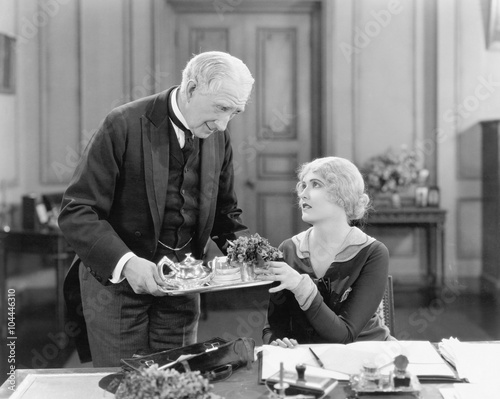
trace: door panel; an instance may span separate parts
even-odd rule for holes
[[[178,71],[182,70],[191,55],[204,51],[215,50],[226,51],[246,62],[255,79],[254,91],[244,113],[233,119],[229,124],[234,150],[235,186],[244,221],[252,232],[256,232],[269,239],[274,246],[305,228],[296,205],[297,201],[295,191],[297,166],[312,159],[311,144],[312,135],[320,132],[311,132],[312,118],[311,55],[311,15],[307,13],[279,14],[239,14],[235,13],[221,21],[217,13],[181,13],[177,19],[177,49]]]

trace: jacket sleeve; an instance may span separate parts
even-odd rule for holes
[[[242,211],[238,206],[234,185],[233,151],[231,146],[231,142],[228,130],[224,131],[224,156],[219,180],[217,198],[215,218],[211,233],[211,237],[222,251],[226,254],[227,240],[234,240],[237,232],[241,232],[248,231],[247,227],[242,223],[241,217]]]
[[[116,184],[119,177],[125,145],[124,132],[120,115],[112,112],[103,122],[87,146],[76,169],[73,177],[63,197],[60,216],[58,222],[63,233],[68,242],[85,265],[101,284],[106,284],[112,272],[118,261],[129,249],[107,220],[113,203]]]

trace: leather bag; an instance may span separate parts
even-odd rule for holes
[[[123,370],[139,370],[157,364],[159,368],[167,369],[172,368],[180,372],[187,371],[200,371],[205,377],[211,381],[218,381],[229,377],[233,371],[243,366],[251,369],[254,358],[255,341],[251,338],[243,337],[231,341],[227,341],[220,338],[214,338],[207,341],[186,346],[138,356],[121,360]]]

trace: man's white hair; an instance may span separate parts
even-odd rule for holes
[[[245,86],[249,86],[249,93],[254,82],[254,80],[247,66],[239,59],[227,53],[218,51],[211,51],[198,54],[189,61],[182,73],[181,92],[185,92],[188,82],[193,81],[202,93],[213,93],[219,90],[223,82],[229,79],[239,85]]]

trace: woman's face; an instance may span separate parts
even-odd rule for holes
[[[308,172],[301,181],[298,188],[299,204],[302,214],[302,221],[312,224],[320,222],[336,219],[340,214],[345,216],[345,212],[343,208],[331,201],[327,183],[319,174],[312,172]]]

